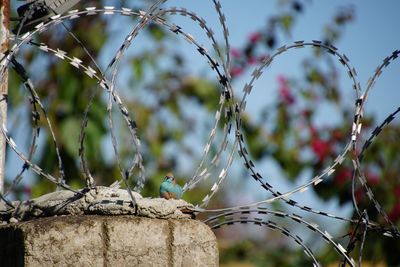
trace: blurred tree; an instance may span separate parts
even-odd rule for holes
[[[266,133],[261,123],[250,116],[245,117],[243,128],[246,134],[250,154],[258,160],[269,158],[277,162],[288,179],[297,180],[305,170],[313,171],[311,178],[321,173],[343,150],[349,139],[354,112],[354,106],[345,105],[347,95],[340,85],[340,71],[333,63],[331,55],[316,48],[313,55],[303,59],[303,77],[291,77],[281,76],[277,77],[279,99],[273,106],[269,108],[267,114],[274,110],[277,114],[272,123],[273,127]],[[373,114],[362,118],[363,131],[358,143],[360,153],[362,147],[365,152],[361,159],[368,185],[390,219],[398,228],[400,224],[399,181],[396,176],[399,164],[398,143],[394,141],[398,135],[399,128],[398,124],[389,124],[381,132],[378,127],[373,132],[379,135],[369,147],[366,141],[371,137],[364,133],[372,132],[371,127],[378,126]],[[290,33],[290,26],[306,6],[298,1],[285,1],[286,9],[292,7],[291,12],[278,15],[270,19],[267,27],[250,35],[247,44],[239,49],[232,49],[232,55],[235,63],[231,71],[233,77],[241,76],[250,65],[261,61],[281,45],[277,38],[276,29],[281,28]],[[341,204],[352,202],[352,189],[353,165],[345,162],[335,173],[315,188],[318,195],[323,199],[339,198]],[[400,251],[400,243],[398,239],[382,238],[381,233],[369,233],[366,240],[363,255],[365,260],[375,265],[382,261],[393,267],[400,264],[400,259],[393,257],[393,251]],[[354,19],[354,10],[350,7],[338,9],[330,24],[324,26],[321,40],[328,45],[335,44],[342,36],[343,28]],[[355,197],[360,211],[366,209],[370,220],[391,227],[378,212],[364,189],[356,178]],[[320,105],[332,105],[341,109],[334,116],[340,118],[336,124],[320,126],[318,115]],[[397,109],[382,125],[390,123],[398,111]],[[333,260],[327,251],[324,257],[328,262]],[[296,263],[289,266],[300,266]],[[394,144],[389,147],[384,144]],[[265,121],[269,119],[266,114]],[[265,49],[260,51],[260,46]],[[270,252],[273,256],[276,252]],[[309,157],[310,151],[313,156]]]

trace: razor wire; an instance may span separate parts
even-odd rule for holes
[[[358,264],[361,264],[362,254],[366,233],[370,231],[378,231],[387,236],[399,237],[400,233],[396,226],[392,223],[368,186],[362,167],[363,154],[371,144],[379,135],[383,128],[393,121],[400,109],[390,114],[373,132],[364,144],[360,153],[357,152],[357,144],[362,128],[363,109],[370,91],[383,70],[398,57],[400,52],[396,50],[382,62],[368,82],[366,91],[362,92],[355,68],[351,66],[346,55],[340,53],[336,47],[313,39],[311,42],[299,41],[279,47],[275,53],[265,59],[252,72],[250,81],[243,88],[243,97],[239,100],[235,99],[229,71],[231,65],[229,35],[226,19],[219,1],[212,0],[223,32],[225,54],[223,52],[206,20],[195,13],[184,8],[161,8],[168,0],[159,0],[145,11],[135,11],[129,8],[117,8],[110,6],[102,8],[88,7],[83,10],[73,10],[61,15],[55,15],[35,26],[33,32],[27,32],[20,36],[20,32],[27,18],[23,17],[16,35],[11,38],[14,44],[1,60],[0,73],[2,78],[9,65],[16,71],[29,94],[32,110],[33,133],[28,155],[23,154],[8,132],[6,125],[2,123],[1,131],[10,147],[23,162],[22,169],[13,180],[11,187],[4,195],[0,194],[0,198],[8,205],[13,205],[7,198],[8,193],[21,181],[23,173],[29,169],[64,189],[79,192],[66,184],[64,171],[58,145],[50,119],[25,68],[17,61],[19,49],[24,45],[33,46],[48,54],[66,62],[96,81],[99,87],[108,93],[107,107],[109,127],[116,163],[134,203],[129,182],[135,169],[139,169],[139,176],[134,190],[140,192],[145,183],[145,170],[141,153],[137,125],[118,93],[116,82],[122,58],[140,32],[151,23],[155,23],[180,36],[196,49],[199,54],[204,57],[216,75],[221,88],[221,94],[213,124],[199,162],[193,175],[184,186],[184,192],[191,190],[210,177],[213,169],[218,167],[223,156],[227,154],[227,159],[208,193],[193,211],[197,213],[214,214],[204,221],[214,229],[229,225],[251,223],[257,225],[263,225],[290,238],[303,248],[306,255],[310,257],[315,266],[321,266],[312,251],[301,237],[275,222],[257,217],[246,216],[250,214],[279,217],[291,220],[317,234],[336,250],[343,260],[343,264],[357,265],[349,254],[359,241],[359,255]],[[242,128],[242,115],[246,108],[247,99],[253,90],[254,84],[271,65],[275,58],[291,50],[312,47],[324,50],[338,60],[347,71],[355,94],[355,107],[354,118],[348,142],[341,153],[322,172],[305,183],[289,191],[282,193],[276,190],[258,171],[247,150]],[[79,39],[63,23],[82,17],[102,14],[129,16],[140,18],[138,22],[126,36],[122,44],[103,71]],[[291,197],[297,193],[301,193],[319,184],[335,172],[337,167],[342,164],[347,155],[351,157],[354,169],[352,180],[353,203],[359,218],[347,218],[317,210],[294,201]],[[233,163],[237,152],[251,176],[262,188],[271,193],[272,197],[260,201],[239,206],[217,209],[206,209],[207,204],[218,191],[228,176],[229,168]],[[299,215],[269,209],[266,205],[280,200],[303,211],[346,222],[357,227],[352,234],[346,249],[325,230],[321,230],[319,225],[309,222]],[[84,65],[82,60],[56,48],[52,48],[43,43],[39,44],[33,41],[33,37],[59,24],[63,24],[67,32],[81,45],[96,67],[97,71],[88,65]],[[41,116],[40,112],[43,114],[57,154],[59,177],[55,177],[44,171],[32,161],[40,131],[39,123]],[[112,114],[113,104],[116,104],[129,130],[134,151],[131,165],[128,169],[124,169],[120,160],[117,139],[115,135]],[[214,59],[206,48],[180,26],[169,22],[162,17],[167,14],[188,17],[197,23],[205,33],[219,60]],[[79,137],[79,149],[78,153],[83,174],[86,180],[86,187],[95,186],[95,181],[85,160],[85,130],[88,124],[88,115],[97,90],[93,90],[82,119]],[[387,228],[369,220],[368,215],[360,211],[354,195],[356,179],[360,182],[370,200],[379,213],[391,227]],[[216,135],[221,132],[222,139],[208,167],[207,159]],[[229,146],[228,138],[234,131],[234,142]],[[33,11],[29,8],[28,15]]]
[[[85,74],[91,78],[94,78],[98,80],[101,87],[110,92],[127,122],[131,130],[136,127],[136,123],[130,118],[127,108],[122,103],[122,101],[115,91],[111,91],[108,80],[103,77],[98,77],[95,70],[94,70],[89,66],[84,66],[79,58],[74,57],[72,58],[68,56],[67,52],[58,49],[53,49],[44,44],[36,44],[31,41],[35,33],[40,33],[50,26],[61,24],[65,20],[71,20],[83,15],[93,15],[97,13],[103,13],[106,15],[117,13],[124,15],[135,15],[141,17],[146,13],[142,11],[133,13],[131,9],[123,8],[120,10],[116,10],[112,7],[104,7],[104,9],[97,9],[94,7],[88,7],[83,11],[79,12],[76,10],[71,11],[65,16],[58,15],[51,17],[49,22],[45,24],[43,22],[35,26],[36,30],[31,33],[26,33],[19,39],[21,39],[19,43],[14,45],[5,59],[6,60],[10,60],[18,51],[21,45],[25,43],[38,46],[42,51],[53,54],[61,60],[67,60],[73,66],[78,69],[80,68],[85,70]],[[218,67],[218,63],[208,54],[204,48],[193,39],[193,37],[185,33],[174,25],[169,25],[164,21],[160,19],[154,20],[159,23],[161,22],[169,27],[172,32],[184,35],[186,40],[196,46],[199,53],[205,56],[213,69],[215,69],[219,77],[220,82],[225,85],[227,80],[225,76],[220,74]],[[109,64],[110,67],[119,59],[126,46],[123,45]],[[216,131],[221,112],[217,110],[215,125],[210,136],[209,144],[212,140],[212,137]],[[232,94],[225,90],[223,94],[225,99],[232,99],[231,95]],[[134,32],[127,36],[126,40],[132,41],[137,32]],[[115,137],[113,137],[113,143],[114,151],[117,151]],[[225,138],[225,140],[220,147],[226,148],[227,144],[226,136]],[[135,159],[141,161],[141,154],[135,155]],[[122,171],[120,166],[121,173],[123,178],[127,176]],[[221,97],[220,105],[223,105],[223,98]],[[224,178],[228,172],[224,170]],[[82,153],[84,149],[80,148],[80,153]],[[213,162],[217,162],[217,158],[214,158]],[[112,120],[109,121],[112,129]],[[140,189],[143,185],[143,181],[139,187]],[[225,114],[232,114],[232,112],[230,111]],[[84,139],[81,138],[81,145]],[[87,125],[83,121],[82,125]],[[205,150],[206,155],[209,151]],[[170,12],[174,12],[173,8]],[[4,72],[4,68],[0,71]],[[226,135],[227,135],[228,130],[226,130]],[[231,127],[224,127],[227,129]],[[214,40],[214,46],[216,44]],[[81,132],[82,137],[84,136]]]

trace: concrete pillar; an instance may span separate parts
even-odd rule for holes
[[[218,266],[218,250],[215,236],[209,227],[198,221],[189,219],[155,219],[126,215],[118,216],[82,215],[80,216],[60,216],[36,219],[31,221],[8,224],[0,227],[0,266],[117,266]]]

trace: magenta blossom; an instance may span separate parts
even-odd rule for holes
[[[320,162],[322,161],[330,154],[331,150],[331,143],[327,141],[325,141],[317,137],[315,138],[313,138],[311,142],[311,146],[312,150],[317,157]]]
[[[244,70],[242,67],[233,66],[230,70],[230,73],[232,77],[234,77],[238,76],[242,74]]]
[[[254,32],[256,33],[252,33],[249,37],[250,42],[254,44],[255,43],[256,43],[262,38],[262,34],[259,32]]]
[[[239,49],[233,48],[230,50],[231,56],[235,59],[240,58],[242,54],[242,53]]]
[[[283,75],[280,75],[276,78],[278,79],[279,87],[279,94],[280,96],[286,104],[291,105],[295,103],[295,99],[291,92],[288,81]]]

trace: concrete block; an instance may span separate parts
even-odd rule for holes
[[[172,228],[172,262],[174,267],[189,266],[195,267],[196,266],[218,266],[219,261],[218,254],[218,250],[215,235],[208,226],[193,220],[188,220],[185,224],[178,220],[171,220]]]
[[[215,236],[209,227],[198,221],[189,219],[156,219],[140,217],[129,215],[111,216],[89,215],[80,215],[78,216],[63,216],[43,218],[0,226],[0,266],[98,266],[218,266],[218,252]]]
[[[112,266],[170,266],[169,236],[170,234],[169,222],[166,220],[152,219],[136,217],[136,220],[127,220],[126,217],[121,217],[119,216],[115,218],[109,218],[105,225],[108,241],[107,257],[107,262]]]

